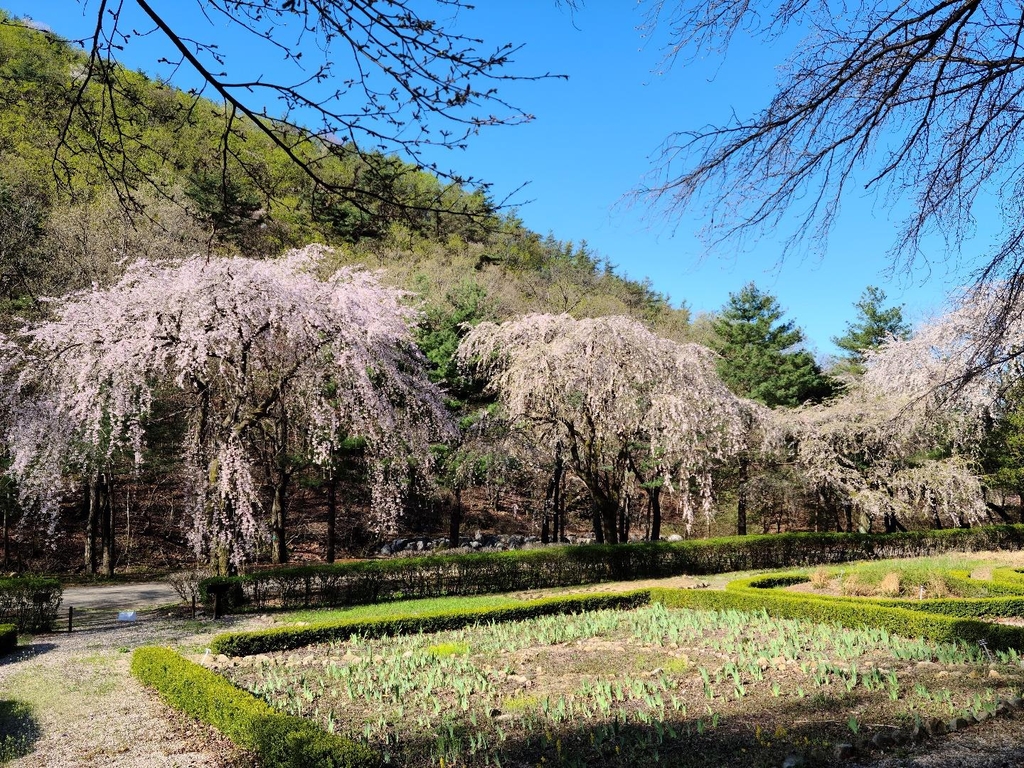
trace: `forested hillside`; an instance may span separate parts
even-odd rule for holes
[[[14,331],[24,320],[43,322],[61,302],[48,301],[80,290],[114,285],[135,261],[181,259],[191,256],[274,259],[287,249],[315,242],[335,248],[319,267],[328,272],[347,264],[382,270],[382,281],[411,292],[406,301],[420,311],[417,341],[431,362],[431,376],[453,395],[479,398],[480,391],[456,371],[452,359],[459,341],[473,323],[535,313],[567,313],[576,317],[628,315],[664,336],[681,340],[689,333],[689,311],[675,307],[649,284],[620,277],[608,260],[579,245],[530,231],[512,210],[498,210],[479,192],[469,193],[395,158],[331,155],[318,170],[337,186],[331,192],[317,187],[271,139],[214,103],[115,65],[82,83],[86,55],[46,32],[0,23],[0,330]],[[150,532],[171,542],[174,558],[189,552],[177,527],[183,483],[169,448],[182,433],[181,402],[172,397],[158,400],[148,422],[149,450],[138,475],[125,455],[94,476],[82,475],[52,535],[31,509],[19,509],[12,481],[4,480],[5,563],[48,559],[74,542],[88,570],[130,564],[133,535],[136,557],[163,544],[145,539]],[[498,470],[494,459],[479,458],[475,471],[488,490],[468,493],[468,510],[488,508],[498,515],[489,522],[501,527],[509,510],[519,510],[532,491],[522,485],[505,500],[500,489],[523,480],[517,462]],[[324,481],[296,456],[290,540],[323,539]],[[345,486],[338,541],[356,547],[366,542],[363,452],[357,443],[338,480]],[[447,524],[446,494],[425,490],[409,494],[408,524],[428,531]],[[82,527],[97,541],[80,550]],[[512,515],[512,527],[533,526]],[[476,406],[452,403],[469,415]],[[70,110],[74,98],[88,108]]]

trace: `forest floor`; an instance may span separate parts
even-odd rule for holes
[[[186,654],[202,654],[212,636],[221,631],[267,625],[268,617],[228,617],[217,622],[161,618],[98,629],[34,636],[24,647],[0,660],[0,703],[17,700],[30,706],[32,717],[21,724],[31,751],[7,764],[16,768],[52,768],[81,765],[90,768],[252,768],[254,759],[212,729],[185,718],[164,705],[153,692],[144,688],[128,673],[132,649],[151,644],[174,646]],[[1024,765],[1024,715],[993,719],[967,730],[930,739],[900,756],[876,754],[844,763],[852,767],[897,768],[941,768],[948,766],[999,768]],[[111,587],[74,587],[65,592],[66,603],[115,610],[137,609],[177,601],[169,585],[157,582]],[[596,585],[571,590],[578,593],[658,587],[720,588],[739,574],[694,578],[687,577]]]

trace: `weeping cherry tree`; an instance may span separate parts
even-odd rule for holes
[[[426,377],[423,358],[411,340],[410,324],[415,318],[401,292],[382,286],[373,273],[346,268],[323,280],[316,273],[326,249],[311,245],[271,261],[191,258],[172,264],[138,261],[110,288],[76,293],[55,303],[53,319],[27,327],[1,357],[10,383],[6,404],[10,412],[5,437],[22,500],[53,518],[68,474],[94,471],[122,453],[142,462],[148,415],[160,391],[175,390],[184,404],[189,426],[181,450],[192,498],[190,539],[198,551],[215,558],[221,570],[237,567],[266,535],[258,515],[263,506],[253,444],[259,435],[275,435],[274,446],[299,446],[312,463],[326,467],[346,436],[365,439],[373,492],[371,527],[383,533],[394,526],[401,509],[403,485],[411,462],[429,466],[429,444],[455,433],[438,390]],[[277,559],[282,559],[284,523],[277,478],[270,478],[274,489],[272,529]]]
[[[657,496],[663,487],[680,492],[688,525],[697,511],[712,515],[712,469],[736,450],[743,438],[745,410],[756,407],[732,395],[715,373],[714,353],[695,344],[678,344],[656,336],[639,323],[623,316],[577,320],[567,315],[532,315],[500,324],[483,322],[467,334],[459,349],[459,359],[487,378],[490,389],[497,395],[508,419],[527,432],[536,444],[564,456],[569,468],[588,489],[593,503],[596,538],[613,544],[624,538],[617,522],[627,484],[638,479],[645,485],[654,511],[651,538],[658,538]]]

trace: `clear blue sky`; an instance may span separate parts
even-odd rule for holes
[[[742,39],[725,59],[710,58],[659,72],[662,56],[659,39],[644,39],[638,29],[644,19],[636,3],[595,0],[573,11],[553,0],[521,0],[515,3],[483,2],[458,18],[458,30],[496,45],[507,42],[524,44],[510,70],[522,74],[559,73],[569,78],[506,84],[501,93],[536,118],[527,125],[485,129],[467,150],[438,157],[442,165],[491,182],[496,200],[529,182],[518,195],[520,216],[531,229],[565,240],[584,241],[632,278],[649,277],[657,289],[697,311],[716,309],[749,280],[777,296],[787,312],[805,331],[811,348],[823,356],[835,351],[830,341],[854,315],[853,304],[868,284],[878,285],[915,321],[940,307],[949,289],[969,281],[973,255],[986,252],[997,232],[995,224],[983,218],[962,259],[947,259],[939,242],[923,254],[930,263],[910,274],[887,275],[901,207],[890,208],[870,197],[848,199],[824,257],[791,258],[780,264],[781,244],[767,237],[740,253],[708,254],[694,235],[701,222],[691,219],[667,221],[623,201],[649,170],[660,143],[673,131],[724,122],[733,111],[743,117],[765,104],[791,39],[768,47]],[[0,5],[17,15],[28,15],[62,35],[76,39],[92,32],[98,0],[0,0]],[[239,55],[238,40],[226,27],[203,24],[189,33],[198,39],[219,41],[228,57],[227,68],[277,67],[273,57]],[[167,52],[157,48],[153,37],[132,39],[121,55],[124,64],[153,74],[162,73],[155,59]],[[187,0],[155,3],[174,14],[193,4]],[[184,70],[174,80],[184,88],[196,83]]]

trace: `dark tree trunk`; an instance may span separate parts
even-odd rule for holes
[[[619,505],[613,498],[606,497],[600,500],[598,507],[602,525],[604,537],[604,543],[611,544],[615,544],[619,543],[618,531]]]
[[[620,503],[618,509],[618,541],[622,543],[628,543],[629,539],[630,526],[631,522],[627,504],[625,503]]]
[[[274,564],[282,564],[288,561],[286,516],[287,512],[287,495],[291,474],[287,452],[288,442],[288,427],[287,414],[278,417],[276,428],[276,443],[277,453],[274,463],[274,481],[271,511],[271,559]]]
[[[741,454],[739,458],[737,498],[737,535],[744,537],[747,533],[747,498],[748,482],[749,460],[745,454]]]
[[[94,576],[97,572],[97,544],[99,525],[99,482],[98,475],[94,475],[86,482],[83,503],[86,514],[84,555],[84,565],[86,574]]]
[[[843,506],[845,511],[846,523],[846,532],[850,533],[854,532],[854,527],[852,513],[852,504],[849,499],[844,499]]]
[[[99,498],[98,503],[100,535],[102,552],[101,573],[110,578],[114,575],[115,555],[115,524],[112,500],[113,488],[112,477],[106,473],[99,473],[98,478],[98,486]]]
[[[336,480],[333,469],[328,475],[327,492],[327,530],[326,553],[325,558],[327,563],[334,563],[336,555],[336,525],[337,521]]]
[[[662,488],[659,486],[648,489],[649,508],[651,517],[650,530],[650,541],[659,541],[661,536],[661,519],[660,496]]]
[[[602,544],[605,542],[604,533],[602,526],[602,517],[601,510],[596,499],[592,499],[592,522],[595,539],[598,544]]]
[[[458,547],[461,535],[461,526],[463,514],[461,496],[462,490],[457,488],[454,492],[454,503],[451,508],[449,526],[449,542],[451,547]]]

